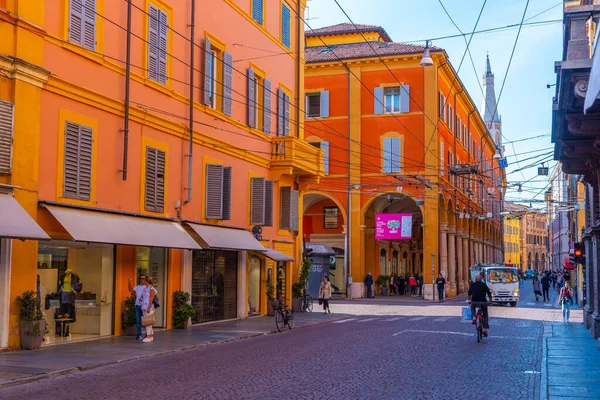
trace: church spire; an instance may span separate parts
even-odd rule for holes
[[[486,76],[493,76],[492,72],[491,71],[490,61],[489,58],[489,53],[486,57]]]
[[[483,82],[483,93],[482,106],[480,111],[486,125],[496,144],[496,146],[501,147],[502,142],[501,121],[497,107],[497,100],[495,95],[494,80],[494,74],[492,73],[489,55],[486,55],[486,68],[485,73],[482,78]]]

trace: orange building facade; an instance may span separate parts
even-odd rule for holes
[[[352,297],[365,296],[364,277],[370,271],[374,279],[378,276],[417,274],[424,276],[424,297],[432,299],[432,277],[441,273],[447,281],[446,292],[451,296],[468,288],[468,267],[475,262],[502,262],[502,240],[500,220],[503,173],[494,157],[496,146],[472,100],[442,49],[431,48],[432,66],[421,66],[424,47],[393,42],[382,27],[366,25],[339,24],[306,32],[306,68],[305,72],[306,118],[305,139],[325,151],[325,176],[304,194],[304,234],[310,242],[345,248],[345,269],[335,271],[335,286],[347,289]],[[376,221],[384,214],[409,214],[408,239],[376,239]]]
[[[11,207],[14,223],[0,227],[0,347],[18,347],[19,308],[15,298],[27,289],[39,293],[48,328],[45,344],[124,334],[121,324],[128,279],[136,281],[141,273],[154,277],[162,305],[157,311],[157,326],[171,328],[173,291],[189,291],[195,311],[192,324],[267,313],[267,281],[271,281],[281,295],[289,294],[301,251],[299,209],[302,205],[303,179],[318,180],[323,174],[323,152],[303,140],[304,116],[298,105],[303,97],[303,30],[294,15],[302,15],[305,4],[294,0],[267,2],[256,0],[197,1],[141,0],[110,2],[103,0],[0,0],[0,133],[10,145],[0,147],[0,161],[8,160],[9,169],[0,170],[0,216]],[[80,284],[71,309],[64,307],[61,291],[67,269]]]

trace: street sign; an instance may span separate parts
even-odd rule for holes
[[[507,168],[508,166],[508,162],[506,158],[502,158],[500,159],[499,160],[499,168]]]
[[[329,263],[331,264],[335,264],[336,260],[334,256],[330,256],[329,259]]]
[[[541,175],[548,176],[548,167],[538,167],[538,175]]]

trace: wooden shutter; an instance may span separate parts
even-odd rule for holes
[[[85,0],[84,5],[83,15],[82,32],[82,40],[81,45],[86,48],[90,50],[95,50],[96,38],[96,33],[95,29],[96,25],[96,0]]]
[[[320,144],[320,148],[324,150],[323,162],[324,168],[324,173],[325,175],[329,175],[329,162],[330,158],[329,153],[329,142],[327,141],[322,141]]]
[[[282,42],[286,47],[291,48],[291,28],[290,9],[286,4],[282,4],[281,28],[282,30]]]
[[[263,0],[252,0],[252,13],[253,19],[257,22],[262,25],[263,23]]]
[[[291,224],[291,197],[292,187],[281,187],[280,192],[280,229],[290,230]]]
[[[290,98],[284,91],[283,95],[284,99],[284,136],[289,136],[290,134]]]
[[[231,53],[225,52],[223,54],[223,96],[222,100],[223,104],[223,113],[229,116],[233,115],[232,114],[232,90],[233,76],[232,69],[233,59]]]
[[[392,170],[392,139],[390,138],[384,138],[383,142],[384,146],[383,151],[383,172],[386,173],[390,173]]]
[[[445,155],[444,146],[444,142],[442,141],[440,141],[439,155],[440,163],[440,172],[439,170],[440,176],[444,176],[445,174],[445,163],[444,159]]]
[[[248,110],[247,108],[248,116],[248,125],[252,128],[256,128],[256,107],[257,105],[255,101],[256,97],[255,84],[255,76],[254,72],[252,68],[247,68],[247,94]]]
[[[299,229],[299,190],[291,190],[290,199],[290,207],[291,211],[290,216],[290,230],[297,232]]]
[[[277,118],[277,135],[280,136],[284,136],[284,93],[282,89],[278,87],[277,92],[278,103]]]
[[[271,83],[268,79],[264,79],[263,84],[263,129],[264,133],[271,134],[271,112],[272,102]]]
[[[223,167],[223,175],[222,196],[223,200],[222,213],[222,220],[230,220],[231,216],[231,201],[232,179],[232,167]]]
[[[84,127],[67,121],[65,129],[64,176],[64,188],[63,193],[64,197],[82,200],[90,200],[91,188],[92,137],[92,129],[88,127]]]
[[[0,175],[11,173],[12,159],[13,126],[13,117],[14,107],[12,103],[5,101],[0,101]]]
[[[68,36],[70,42],[80,44],[81,46],[83,33],[82,28],[84,16],[83,17],[84,9],[84,0],[69,0],[69,29]]]
[[[324,118],[329,117],[329,91],[321,91],[320,96],[320,117]]]
[[[400,159],[401,151],[401,143],[400,138],[391,138],[391,172],[400,172],[401,168],[401,157]]]
[[[158,65],[158,82],[166,85],[167,79],[167,54],[168,32],[168,15],[163,11],[159,9],[159,32]]]
[[[165,168],[166,156],[165,152],[148,146],[146,147],[145,194],[145,210],[153,212],[164,212],[164,189]]]
[[[374,114],[383,114],[383,103],[384,99],[383,88],[381,87],[376,87],[374,90]]]
[[[206,167],[205,190],[205,218],[214,219],[221,219],[223,214],[223,193],[222,189],[223,185],[223,166],[215,164],[207,164]]]
[[[159,10],[150,3],[149,12],[148,20],[149,18],[148,31],[148,78],[158,82],[158,73],[159,31]]]
[[[79,147],[79,199],[84,200],[90,200],[91,190],[92,158],[93,132],[91,128],[83,126],[81,126],[79,140],[80,140]]]
[[[265,178],[259,177],[252,177],[251,180],[251,198],[250,223],[253,225],[263,225],[265,222]]]
[[[204,76],[204,104],[212,107],[213,87],[214,82],[213,71],[213,61],[214,63],[213,55],[211,51],[211,44],[209,38],[205,38],[205,43]]]
[[[405,112],[410,112],[410,89],[409,85],[402,85],[400,88],[400,112],[406,113]]]
[[[273,204],[274,184],[272,180],[265,180],[265,219],[264,226],[273,226]]]

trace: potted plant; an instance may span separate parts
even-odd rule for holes
[[[274,316],[274,312],[272,304],[276,299],[275,294],[275,287],[270,279],[265,280],[266,285],[267,303],[267,315],[270,316]]]
[[[121,320],[122,324],[122,329],[125,335],[130,336],[137,336],[136,316],[136,312],[135,307],[136,298],[135,294],[131,294],[130,296],[126,298],[124,305],[124,309]]]
[[[176,291],[173,295],[173,327],[176,329],[186,329],[190,325],[189,321],[191,317],[195,316],[195,310],[190,303],[190,293],[183,291]]]
[[[20,320],[19,331],[21,346],[22,349],[29,350],[35,350],[41,347],[42,342],[46,327],[46,322],[40,307],[40,303],[34,291],[26,291],[16,298],[16,301],[20,303]]]
[[[381,275],[376,279],[376,283],[380,286],[381,290],[381,295],[383,296],[387,296],[388,287],[389,279],[390,281],[390,276],[385,275]]]
[[[312,266],[312,260],[308,258],[304,258],[298,279],[292,286],[292,312],[299,312],[300,310],[301,297],[303,293],[306,289],[309,277],[309,273]]]

